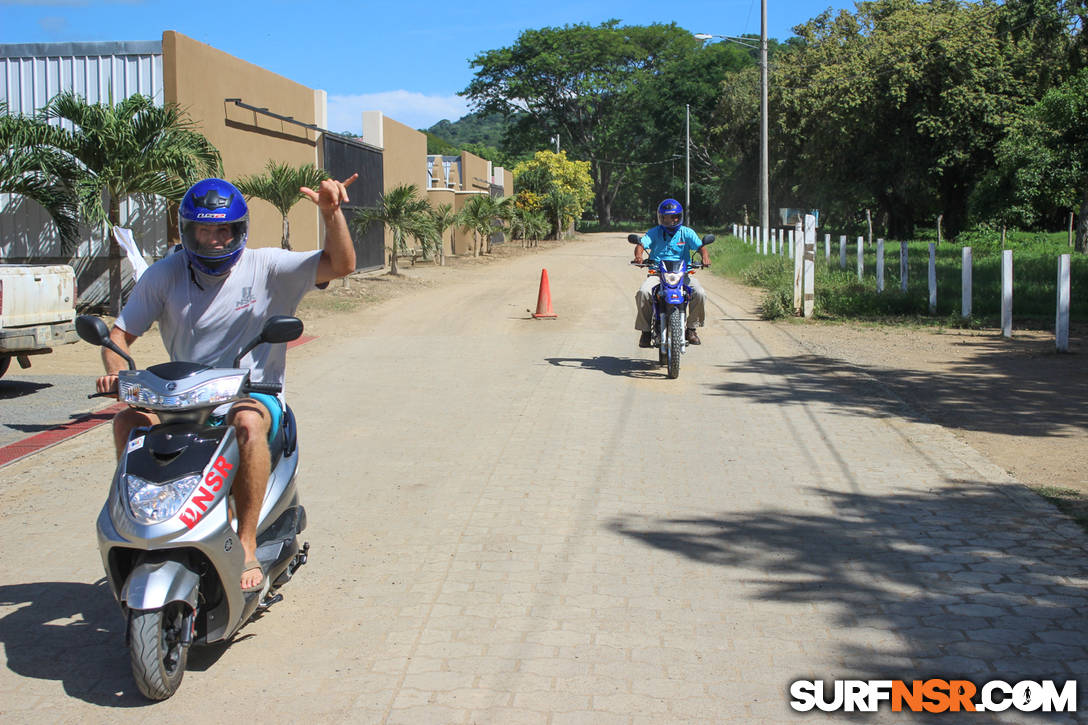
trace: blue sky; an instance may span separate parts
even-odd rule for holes
[[[760,0],[704,0],[599,2],[595,0],[551,0],[532,2],[477,0],[444,3],[409,0],[382,2],[327,0],[310,4],[277,0],[226,0],[170,2],[163,0],[0,0],[0,43],[132,40],[159,40],[164,29],[176,31],[310,87],[326,90],[329,98],[329,126],[332,130],[360,132],[362,110],[379,110],[412,127],[427,127],[444,118],[454,120],[470,110],[464,99],[457,96],[474,76],[468,61],[479,52],[511,45],[523,29],[579,23],[597,24],[614,17],[626,24],[673,22],[690,31],[724,35],[760,33]],[[791,28],[829,7],[853,9],[853,1],[768,0],[768,36],[782,40],[792,35]]]

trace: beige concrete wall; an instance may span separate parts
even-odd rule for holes
[[[185,110],[221,153],[226,180],[233,181],[247,174],[261,173],[269,159],[294,165],[320,164],[318,154],[320,133],[241,108],[223,99],[239,98],[247,104],[307,123],[319,125],[320,93],[174,31],[164,31],[163,36],[164,95],[166,102],[176,102]],[[291,228],[291,243],[295,250],[320,249],[320,219],[316,207],[304,198],[292,210],[288,217]],[[281,217],[269,203],[254,198],[250,203],[250,229],[249,244],[255,247],[278,246],[281,235]]]
[[[421,197],[426,195],[427,183],[426,154],[426,135],[406,125],[387,117],[382,117],[383,164],[383,190],[387,192],[398,185],[411,184],[418,189]],[[392,233],[386,228],[386,249],[392,249]],[[407,243],[409,247],[419,246],[415,240],[409,239]]]
[[[464,150],[461,155],[461,172],[462,176],[460,190],[465,191],[489,191],[490,187],[489,174],[489,161]]]
[[[503,196],[512,196],[514,193],[514,188],[513,175],[511,171],[507,169],[503,169]]]
[[[426,195],[428,201],[434,209],[444,204],[450,204],[455,211],[460,210],[457,205],[456,192],[452,189],[435,188],[427,190]],[[465,246],[463,242],[458,243],[458,235],[463,236],[463,232],[454,225],[449,228],[443,235],[444,252],[447,256],[457,254],[456,248]],[[424,177],[426,174],[426,169],[424,164]]]

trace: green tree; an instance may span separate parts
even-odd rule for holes
[[[420,196],[418,187],[411,184],[401,184],[382,194],[377,208],[358,210],[349,223],[356,235],[363,235],[371,224],[380,223],[390,231],[393,237],[392,248],[389,255],[390,275],[399,275],[397,257],[407,251],[407,239],[411,237],[423,244],[433,236],[433,225],[428,202]]]
[[[654,109],[638,110],[638,85],[651,82],[664,65],[686,53],[695,52],[700,46],[691,34],[674,25],[620,26],[617,19],[594,26],[580,24],[523,31],[511,47],[484,52],[470,61],[477,74],[462,94],[472,100],[478,110],[501,113],[516,120],[507,138],[520,138],[522,147],[545,146],[549,135],[559,133],[564,148],[573,154],[590,160],[596,213],[602,224],[611,223],[613,202],[630,171],[630,166],[653,124]]]
[[[0,101],[0,193],[18,195],[34,201],[46,210],[58,229],[64,253],[69,254],[76,250],[79,234],[79,212],[75,184],[81,172],[80,167],[67,155],[55,148],[65,137],[60,129],[30,117],[9,114],[7,104]]]
[[[1050,209],[1079,209],[1075,245],[1076,251],[1088,252],[1088,68],[1084,68],[1062,85],[1048,91],[1041,100],[1031,107],[998,149],[999,173],[1006,180],[1012,205],[1022,220],[1030,223]]]
[[[118,315],[121,303],[120,248],[107,230],[120,224],[120,203],[131,195],[156,195],[171,201],[180,201],[189,185],[200,179],[222,173],[219,151],[198,131],[196,126],[176,103],[158,107],[151,98],[137,93],[116,103],[92,103],[70,91],[52,98],[39,115],[40,120],[62,119],[74,124],[74,131],[64,130],[54,146],[81,167],[81,173],[75,186],[84,220],[93,225],[102,225],[110,239],[110,310]]]
[[[300,187],[317,188],[329,175],[325,170],[317,168],[312,164],[295,167],[269,159],[266,164],[264,174],[246,176],[235,182],[235,186],[248,198],[259,198],[271,204],[281,214],[282,220],[281,248],[290,250],[288,214],[293,206],[305,197],[300,191]]]
[[[874,0],[858,3],[856,13],[828,11],[795,28],[801,41],[779,56],[771,76],[776,193],[781,206],[819,206],[825,210],[837,204],[843,214],[874,201],[886,219],[890,236],[909,238],[917,221],[942,213],[952,234],[965,225],[971,191],[993,164],[993,151],[1019,107],[1031,102],[1037,67],[1027,60],[1024,50],[1001,34],[1002,7],[992,0],[964,3],[953,0]]]

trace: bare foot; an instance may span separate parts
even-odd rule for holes
[[[244,592],[254,591],[258,590],[263,583],[264,575],[260,564],[255,557],[246,559],[240,581],[240,586]]]

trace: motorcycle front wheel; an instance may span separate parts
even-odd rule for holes
[[[684,338],[684,333],[680,310],[675,308],[668,313],[668,328],[669,332],[668,349],[668,365],[667,372],[668,378],[673,379],[677,378],[679,374],[680,357]]]
[[[151,700],[164,700],[173,695],[180,685],[186,668],[188,648],[181,640],[188,613],[187,605],[182,602],[172,602],[159,609],[132,611],[129,626],[130,656],[134,678],[141,693]]]

